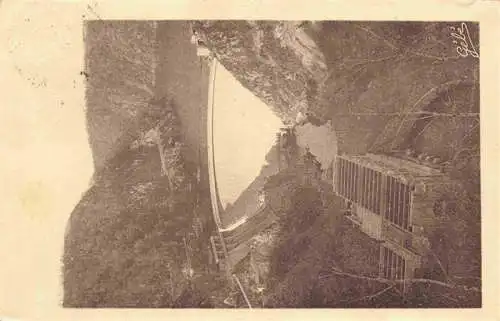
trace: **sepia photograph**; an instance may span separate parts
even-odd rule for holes
[[[244,309],[303,308],[482,308],[480,136],[480,53],[479,22],[469,21],[242,20],[94,20],[83,21],[84,66],[81,73],[85,86],[85,121],[94,170],[91,181],[67,219],[61,263],[62,306],[66,308],[203,308]]]

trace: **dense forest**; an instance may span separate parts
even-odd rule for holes
[[[164,100],[161,104],[161,112],[154,117],[157,121],[150,128],[140,132],[137,139],[111,159],[103,169],[96,174],[94,183],[72,214],[68,227],[64,258],[65,306],[156,306],[169,307],[184,287],[184,274],[188,273],[183,241],[191,229],[195,204],[193,195],[189,190],[191,178],[184,168],[181,151],[182,143],[175,139],[179,125],[176,121],[175,110]]]

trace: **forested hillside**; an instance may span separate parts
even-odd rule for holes
[[[185,22],[159,23],[144,21],[91,21],[85,25],[86,63],[85,67],[88,133],[96,167],[93,182],[71,214],[67,227],[62,270],[64,289],[63,305],[67,307],[160,307],[210,305],[211,297],[221,285],[207,268],[207,240],[211,227],[211,212],[204,171],[197,177],[196,157],[191,157],[188,162],[185,156],[197,154],[198,144],[203,146],[205,138],[196,134],[203,131],[203,116],[193,106],[203,106],[207,102],[200,95],[205,89],[193,91],[204,84],[202,80],[198,83],[192,81],[201,77],[195,50],[189,42],[189,25]],[[172,63],[172,42],[178,43],[176,50],[191,53],[182,55],[184,64],[191,64],[189,78],[180,79],[171,75],[187,73],[187,68],[179,63]],[[195,131],[186,144],[186,131]]]
[[[89,141],[93,153],[95,168],[99,169],[122,148],[131,140],[138,125],[138,121],[143,113],[147,112],[150,100],[153,96],[157,55],[156,28],[154,22],[126,21],[108,21],[97,20],[86,22],[84,28],[85,52],[85,64],[83,72],[86,80],[86,110]]]
[[[149,306],[168,307],[185,288],[187,269],[183,238],[190,233],[195,204],[194,197],[187,187],[192,177],[187,176],[181,154],[182,143],[177,140],[179,127],[173,106],[166,101],[160,101],[160,111],[146,129],[139,132],[135,140],[115,156],[96,176],[95,182],[71,215],[65,242],[64,271],[64,306],[118,306]],[[163,161],[168,171],[163,171]]]

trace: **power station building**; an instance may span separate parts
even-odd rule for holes
[[[370,154],[364,155],[341,155],[336,157],[333,166],[333,184],[335,193],[344,199],[349,208],[346,218],[371,238],[376,240],[379,247],[379,277],[391,279],[410,279],[414,277],[415,271],[422,266],[422,258],[429,254],[428,232],[433,230],[438,222],[437,218],[442,214],[445,194],[459,186],[438,169],[393,156]]]

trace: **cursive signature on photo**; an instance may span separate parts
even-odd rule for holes
[[[474,45],[470,36],[469,30],[467,24],[463,21],[459,27],[449,27],[452,31],[450,34],[453,40],[453,43],[457,45],[456,50],[458,54],[462,57],[466,57],[471,56],[479,59],[479,54],[474,46]]]

